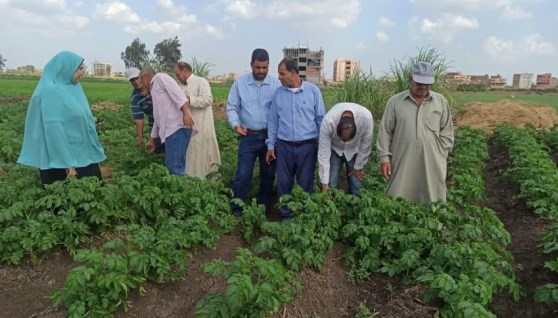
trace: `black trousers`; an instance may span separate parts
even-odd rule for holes
[[[42,185],[48,185],[53,183],[57,181],[65,180],[67,176],[66,169],[47,169],[43,170],[39,170],[40,178]],[[94,163],[84,167],[80,167],[76,168],[77,178],[88,177],[92,176],[96,177],[100,180],[102,180],[102,176],[100,168],[98,163]]]

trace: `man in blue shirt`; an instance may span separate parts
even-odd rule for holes
[[[277,89],[273,98],[269,117],[266,161],[271,162],[277,159],[277,169],[278,193],[279,197],[292,191],[295,175],[297,183],[307,192],[313,192],[314,178],[318,148],[318,138],[321,124],[325,114],[325,109],[320,89],[314,84],[303,81],[298,72],[298,66],[295,60],[285,58],[280,62],[278,70],[279,78],[283,86]],[[291,211],[285,206],[280,206],[280,213],[283,220],[291,218]]]
[[[275,162],[266,162],[266,145],[269,111],[273,95],[277,88],[281,86],[280,82],[275,78],[268,75],[269,65],[269,56],[267,51],[263,49],[255,49],[252,54],[250,66],[253,71],[240,77],[233,83],[228,96],[227,107],[227,115],[229,123],[239,136],[240,140],[238,152],[238,167],[232,185],[234,197],[246,201],[252,178],[255,161],[258,157],[260,168],[260,182],[257,203],[266,205],[270,202],[275,175]],[[234,214],[239,217],[242,215],[242,207],[232,203],[231,207]]]

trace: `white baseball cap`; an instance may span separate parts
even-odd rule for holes
[[[125,72],[125,77],[126,77],[128,81],[134,78],[135,78],[139,77],[140,71],[138,68],[133,67],[128,69]]]

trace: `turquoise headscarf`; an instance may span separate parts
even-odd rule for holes
[[[23,147],[17,163],[42,169],[80,167],[84,167],[94,163],[98,163],[106,158],[102,147],[99,142],[93,117],[87,100],[81,85],[72,81],[74,74],[83,62],[83,58],[72,52],[65,51],[59,53],[50,60],[44,68],[42,76],[31,98],[26,117]]]

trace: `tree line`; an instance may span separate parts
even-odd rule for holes
[[[177,36],[173,38],[165,39],[155,45],[152,55],[145,44],[138,38],[134,39],[131,44],[127,46],[121,54],[121,58],[124,63],[126,68],[134,67],[139,68],[150,66],[157,72],[163,72],[172,73],[175,64],[182,59],[181,44]],[[193,72],[196,76],[208,77],[213,64],[206,62],[200,62],[194,57],[188,62],[192,66]],[[17,70],[27,73],[34,73],[35,67],[31,65],[16,68]],[[4,70],[7,60],[0,52],[0,73]]]
[[[177,36],[166,39],[156,44],[153,50],[153,55],[144,43],[138,38],[134,39],[131,44],[127,46],[121,54],[121,58],[124,63],[126,68],[135,67],[140,69],[148,65],[158,72],[163,72],[172,73],[175,64],[182,59],[182,54],[180,48],[181,44]],[[212,64],[207,62],[201,62],[193,57],[189,63],[192,67],[194,74],[204,77],[208,77]]]

